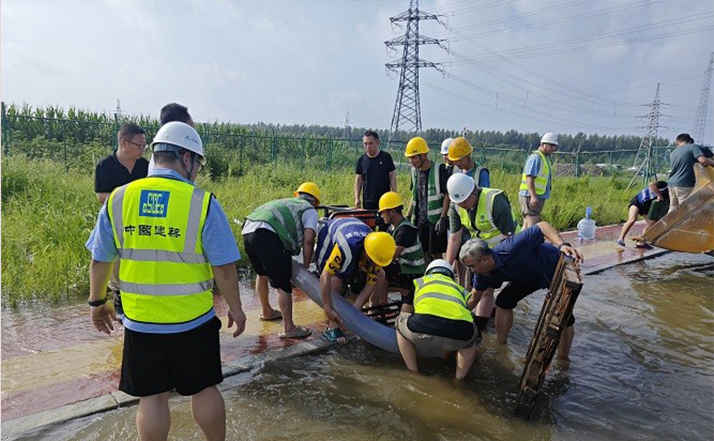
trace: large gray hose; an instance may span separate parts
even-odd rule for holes
[[[333,308],[341,318],[344,328],[358,336],[369,343],[382,349],[394,353],[399,353],[395,329],[384,325],[369,318],[341,296],[332,291],[332,300]],[[292,282],[322,308],[319,279],[297,261],[292,260]]]

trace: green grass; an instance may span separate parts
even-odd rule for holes
[[[60,301],[71,296],[85,296],[88,292],[88,265],[90,256],[84,245],[92,229],[100,207],[93,192],[93,174],[85,167],[67,170],[61,163],[46,159],[29,159],[25,156],[13,156],[2,159],[2,300],[6,305],[28,300],[43,300]],[[237,177],[229,173],[221,180],[212,180],[206,176],[199,177],[198,185],[214,192],[226,212],[242,253],[241,223],[247,214],[260,204],[272,199],[290,197],[301,182],[309,180],[317,183],[322,190],[324,203],[352,205],[354,176],[351,167],[329,172],[322,168],[260,165],[245,170]],[[556,177],[552,197],[546,204],[543,218],[561,230],[572,229],[583,215],[587,205],[591,205],[598,226],[625,221],[627,202],[637,190],[624,191],[627,181],[616,178]],[[520,180],[520,174],[491,170],[492,186],[506,191],[513,207],[517,210],[517,191]],[[399,192],[406,201],[409,197],[409,173],[401,172],[398,179]],[[246,258],[239,264],[248,265]]]

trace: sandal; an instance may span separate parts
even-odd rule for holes
[[[268,317],[266,317],[261,314],[258,318],[262,321],[273,321],[282,319],[282,314],[279,310],[274,310],[272,314]]]
[[[302,339],[307,337],[311,335],[312,330],[301,326],[296,326],[296,330],[289,334],[283,332],[278,334],[279,338],[286,339]]]
[[[347,340],[343,332],[340,328],[328,328],[321,334],[324,338],[333,343],[346,344]]]

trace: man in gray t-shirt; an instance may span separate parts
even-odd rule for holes
[[[671,171],[668,179],[670,198],[670,211],[674,210],[676,207],[688,197],[695,183],[694,168],[695,163],[699,163],[705,166],[714,166],[714,160],[708,158],[706,152],[699,146],[694,144],[694,140],[686,133],[682,133],[676,138],[675,145],[678,147],[670,153],[670,159]]]

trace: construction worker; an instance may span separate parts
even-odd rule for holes
[[[279,338],[305,338],[311,334],[310,329],[293,324],[292,305],[292,257],[303,253],[302,260],[304,268],[308,268],[312,260],[317,228],[318,216],[316,209],[320,202],[321,195],[318,186],[311,182],[305,182],[294,192],[294,198],[271,201],[257,208],[247,216],[242,232],[246,252],[257,275],[255,284],[262,309],[261,320],[266,321],[283,319],[284,331],[279,334]],[[278,290],[280,313],[272,308],[269,302],[269,284]]]
[[[490,179],[488,169],[480,167],[472,159],[473,148],[467,139],[463,137],[456,137],[449,145],[449,152],[447,158],[455,165],[453,173],[463,173],[469,176],[477,182],[479,186],[490,187]]]
[[[421,350],[430,355],[437,355],[457,351],[455,379],[463,379],[467,374],[474,360],[477,346],[481,340],[481,333],[474,324],[471,312],[471,293],[455,282],[453,269],[449,263],[442,259],[437,259],[430,263],[423,278],[415,279],[414,313],[401,312],[396,320],[398,348],[409,371],[418,372],[417,349]]]
[[[429,149],[425,140],[420,137],[415,137],[408,142],[405,151],[405,155],[413,166],[411,181],[412,195],[407,217],[414,219],[414,223],[418,228],[419,235],[424,251],[429,259],[441,258],[447,247],[448,211],[450,202],[446,194],[446,182],[448,178],[444,164],[435,164],[427,157]]]
[[[512,209],[505,193],[501,189],[482,188],[475,185],[474,180],[462,173],[456,173],[450,177],[447,186],[453,204],[449,212],[450,228],[449,247],[447,253],[447,261],[453,263],[457,258],[462,244],[469,238],[476,237],[483,239],[492,247],[505,238],[517,232],[517,225],[513,217]],[[494,304],[493,296],[487,294],[482,299],[478,306],[476,313],[477,318],[476,323],[480,329],[484,329],[493,310]]]
[[[226,425],[225,404],[216,385],[222,382],[219,330],[222,325],[214,310],[213,286],[214,278],[228,306],[228,328],[236,324],[235,337],[244,332],[246,319],[241,304],[235,263],[241,257],[224,211],[211,193],[197,188],[194,183],[199,172],[206,164],[201,139],[193,128],[181,122],[172,122],[160,127],[152,144],[156,168],[146,177],[113,190],[102,210],[86,247],[91,251],[89,302],[92,322],[96,329],[108,334],[114,329],[112,321],[116,319],[113,305],[106,301],[106,287],[113,260],[118,256],[122,261],[119,277],[124,310],[122,319],[125,329],[120,388],[126,394],[140,397],[136,421],[139,439],[167,439],[170,427],[169,393],[175,389],[180,395],[191,396],[192,415],[208,439],[225,439]]]
[[[525,229],[541,221],[541,215],[545,201],[550,197],[550,193],[552,186],[552,165],[550,156],[558,149],[558,137],[553,133],[548,132],[542,137],[539,148],[528,157],[523,170],[522,178],[519,190],[519,203],[522,215],[524,220],[523,227]]]
[[[711,152],[695,144],[693,139],[688,133],[683,133],[678,135],[675,141],[676,148],[670,154],[670,159],[671,169],[668,180],[669,185],[670,205],[670,212],[678,206],[689,196],[693,189],[695,182],[694,165],[698,163],[704,166],[714,166],[714,160],[710,158]]]
[[[379,213],[385,223],[389,225],[388,232],[393,236],[396,246],[392,263],[384,268],[386,277],[385,286],[379,287],[380,293],[380,303],[386,303],[388,288],[395,289],[402,294],[402,310],[413,311],[414,280],[422,276],[426,267],[424,253],[417,229],[403,214],[403,202],[398,193],[388,192],[381,197],[379,203]]]
[[[320,274],[320,291],[324,309],[329,322],[329,328],[322,334],[330,341],[341,343],[347,342],[340,327],[340,318],[332,308],[331,291],[341,292],[344,284],[348,285],[353,293],[359,293],[354,305],[360,310],[374,293],[376,284],[384,284],[385,274],[382,268],[390,265],[396,249],[395,240],[387,232],[374,232],[360,220],[352,218],[337,218],[327,222],[319,232],[317,247],[317,267]]]
[[[454,162],[448,158],[449,151],[449,147],[453,139],[451,138],[446,138],[442,143],[440,151],[449,177],[453,173],[454,167]]]
[[[628,219],[623,226],[619,237],[616,242],[620,246],[626,246],[625,241],[626,235],[637,220],[638,216],[642,216],[644,218],[646,225],[642,233],[643,234],[658,220],[666,214],[669,207],[669,202],[668,183],[665,181],[654,181],[649,184],[647,188],[642,189],[637,195],[630,200],[628,208]],[[635,246],[638,248],[651,249],[652,247],[643,241]]]
[[[495,321],[498,344],[505,344],[513,322],[513,310],[519,301],[535,291],[549,287],[561,254],[574,257],[578,262],[583,260],[581,254],[568,243],[563,240],[556,229],[546,222],[541,222],[517,234],[510,236],[490,249],[488,242],[478,238],[472,239],[465,243],[460,252],[460,260],[474,272],[472,283],[475,293],[474,302],[478,302],[481,297],[500,287],[505,280],[509,282],[496,299],[496,312]],[[559,357],[564,358],[568,357],[574,334],[573,324],[576,320],[572,317],[563,333],[559,349]],[[551,243],[544,243],[547,238]]]

